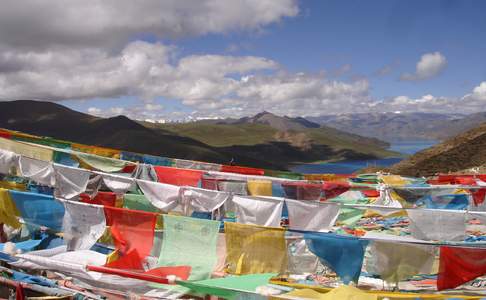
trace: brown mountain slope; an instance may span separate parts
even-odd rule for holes
[[[243,164],[254,166],[262,166],[270,168],[282,168],[282,165],[256,158],[251,158],[243,154],[234,154],[218,148],[209,146],[199,141],[190,138],[177,135],[163,130],[147,128],[124,116],[120,116],[109,118],[100,118],[75,111],[61,105],[49,102],[25,100],[0,102],[0,128],[16,130],[36,135],[45,136],[81,143],[101,146],[130,151],[170,157],[197,160],[220,163],[227,163],[233,158]]]
[[[321,126],[301,118],[282,117],[266,113],[257,115],[247,122],[236,124],[210,124],[202,122],[179,124],[154,124],[133,121],[123,115],[110,118],[99,118],[75,111],[55,103],[24,100],[18,101],[0,102],[0,127],[43,136],[47,136],[70,141],[168,157],[198,160],[219,163],[227,163],[233,160],[236,164],[257,167],[276,169],[285,169],[292,163],[334,159],[364,159],[394,155],[385,149],[387,144],[375,139],[360,136]],[[280,131],[272,126],[287,130]]]
[[[445,172],[454,172],[476,167],[486,166],[486,123],[482,123],[481,125],[457,136],[449,139],[442,143],[419,152],[395,165],[390,168],[390,173],[413,176],[425,176]]]
[[[310,121],[340,129],[344,131],[366,136],[375,137],[386,141],[415,140],[438,140],[442,141],[474,128],[486,121],[486,112],[480,112],[468,115],[431,113],[391,113],[368,113],[352,114],[332,115],[316,117],[308,117]]]

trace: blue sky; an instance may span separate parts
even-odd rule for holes
[[[300,16],[267,27],[264,34],[235,33],[224,35],[211,35],[188,39],[171,41],[183,48],[182,54],[207,53],[225,54],[232,43],[241,47],[232,54],[264,56],[279,62],[287,69],[294,72],[317,72],[324,70],[331,72],[347,64],[351,65],[353,70],[341,77],[346,79],[353,76],[367,76],[374,85],[372,92],[377,97],[395,96],[401,94],[417,97],[430,93],[441,95],[462,96],[486,78],[486,1],[387,1],[325,1],[311,0],[300,2]],[[412,72],[418,60],[423,53],[438,51],[446,56],[449,64],[448,71],[436,78],[425,82],[402,82],[398,80],[401,72]],[[374,76],[375,72],[386,65],[394,66],[389,76]]]
[[[203,1],[162,4],[145,0],[133,14],[122,12],[142,24],[131,23],[116,15],[116,7],[105,4],[107,13],[84,29],[51,28],[71,24],[88,16],[93,18],[93,12],[83,6],[76,15],[40,29],[32,27],[30,31],[38,30],[43,42],[25,42],[21,39],[0,43],[0,55],[13,49],[36,53],[40,58],[51,52],[53,57],[79,57],[78,61],[68,62],[51,70],[38,71],[44,60],[25,61],[25,55],[17,59],[41,77],[48,77],[60,84],[27,92],[21,89],[0,93],[1,99],[21,97],[58,101],[74,109],[105,116],[123,114],[136,118],[163,119],[183,119],[189,117],[216,117],[249,115],[264,109],[287,115],[311,115],[376,111],[401,111],[458,112],[469,113],[481,110],[486,102],[486,30],[486,1],[316,1],[222,1],[213,6]],[[4,82],[22,79],[18,87],[32,85],[32,76],[4,76]],[[36,16],[48,22],[50,15]],[[62,4],[51,9],[65,11]],[[0,58],[0,85],[2,81],[2,62]],[[122,1],[117,4],[122,8],[130,2]],[[14,33],[21,36],[29,29],[27,23],[26,30]],[[49,66],[57,65],[59,61],[54,59]],[[71,65],[73,72],[65,72]],[[151,23],[143,24],[147,18]]]

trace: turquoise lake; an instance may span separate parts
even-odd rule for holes
[[[382,166],[384,167],[392,165],[402,160],[404,158],[398,157],[396,158],[389,158],[369,160],[362,160],[344,161],[328,163],[312,164],[306,164],[296,165],[291,168],[291,171],[305,174],[320,173],[327,173],[348,174],[369,166]],[[390,150],[402,153],[407,155],[411,155],[419,151],[432,146],[438,143],[437,141],[412,140],[414,141],[401,141],[391,142]]]

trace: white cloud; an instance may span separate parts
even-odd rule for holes
[[[447,113],[453,111],[454,103],[458,99],[451,99],[444,97],[438,97],[428,94],[418,98],[413,98],[406,96],[398,96],[388,100],[380,101],[374,107],[373,111],[381,111],[385,112],[389,111],[412,112],[438,112]]]
[[[424,80],[432,78],[439,75],[447,66],[447,61],[444,55],[439,52],[434,52],[432,53],[427,53],[423,55],[419,61],[416,66],[416,70],[414,74],[405,73],[401,75],[400,79],[406,81],[413,81]]]
[[[485,82],[481,82],[479,86],[478,86],[473,89],[473,93],[471,95],[472,98],[482,101],[486,101],[486,80]],[[486,104],[485,102],[484,104]]]
[[[486,82],[482,83],[469,94],[460,99],[451,99],[429,95],[414,99],[402,95],[382,102],[369,96],[370,87],[367,78],[346,81],[327,78],[324,73],[287,72],[279,63],[265,57],[203,54],[180,57],[177,47],[160,42],[151,43],[140,41],[141,36],[159,40],[238,31],[260,31],[267,25],[298,14],[297,0],[199,0],[177,1],[142,0],[134,2],[130,0],[71,0],[67,6],[63,0],[27,0],[23,1],[5,0],[0,11],[0,100],[23,99],[34,99],[55,101],[132,96],[141,100],[141,104],[125,107],[118,105],[105,109],[90,107],[87,112],[95,115],[108,116],[124,114],[133,118],[154,120],[210,117],[243,116],[266,110],[285,115],[318,115],[344,112],[438,110],[455,109],[470,111],[477,108],[486,98]],[[437,75],[445,68],[447,61],[441,53],[425,53],[418,63],[414,74],[404,75],[405,80],[423,80]],[[185,107],[180,111],[165,110],[165,105],[154,102],[156,98],[179,101]],[[236,51],[251,46],[241,43],[228,46],[228,51]],[[338,76],[349,72],[352,65],[346,64],[336,71]],[[390,72],[390,68],[381,70],[382,75]]]
[[[259,30],[264,26],[281,20],[286,17],[295,17],[299,11],[296,0],[237,0],[233,1],[221,0],[137,0],[72,0],[67,3],[62,0],[26,0],[22,1],[4,0],[0,12],[0,45],[15,47],[23,47],[40,49],[55,46],[77,47],[81,46],[104,47],[119,47],[141,35],[162,38],[173,38],[243,30]]]
[[[87,111],[90,114],[95,115],[97,116],[102,114],[102,110],[99,108],[93,107],[89,107]]]
[[[452,99],[428,95],[418,98],[400,96],[386,100],[373,99],[369,94],[370,87],[368,80],[344,81],[328,79],[324,73],[288,73],[276,62],[259,56],[191,55],[175,60],[173,54],[178,50],[173,46],[136,41],[129,44],[119,52],[111,52],[100,49],[67,49],[61,48],[39,51],[0,51],[0,66],[9,71],[0,72],[0,99],[39,99],[59,101],[69,99],[114,98],[131,95],[142,100],[142,104],[131,107],[116,107],[106,110],[91,108],[90,113],[107,116],[125,114],[138,119],[153,119],[183,117],[193,111],[193,117],[235,117],[252,114],[265,110],[287,115],[316,115],[349,112],[384,111],[442,111],[469,112],[479,108],[486,98],[486,82],[482,83],[462,99]],[[153,102],[157,98],[179,100],[187,108],[178,115],[165,110],[162,104]]]

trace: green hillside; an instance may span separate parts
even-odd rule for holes
[[[395,156],[400,154],[386,150],[389,144],[377,139],[360,136],[329,127],[303,123],[301,119],[294,119],[287,117],[281,117],[268,113],[262,113],[254,117],[228,121],[202,121],[186,123],[157,124],[142,122],[144,126],[199,141],[210,146],[222,149],[226,152],[243,154],[253,156],[271,161],[277,160],[291,163],[296,162],[305,162],[347,159],[360,159]]]
[[[214,147],[223,147],[237,145],[252,145],[264,143],[274,140],[274,136],[278,131],[267,125],[259,124],[243,124],[237,125],[215,124],[200,122],[192,122],[194,123],[169,124],[157,125],[160,128],[176,134],[192,138]]]

